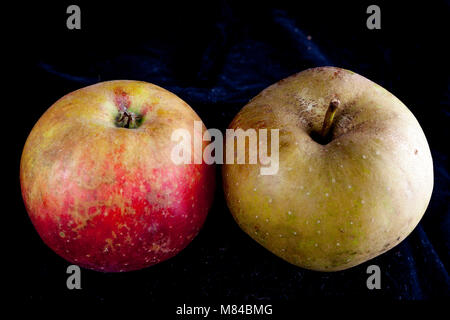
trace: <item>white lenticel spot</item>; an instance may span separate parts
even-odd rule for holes
[[[254,188],[253,191],[256,191],[258,189]]]
[[[282,251],[284,252],[286,249],[283,248]]]
[[[377,149],[376,154],[377,155],[381,154],[380,153]]]
[[[294,231],[293,234],[296,235],[297,235],[297,232]]]
[[[264,220],[267,222],[269,222],[269,219]]]
[[[272,203],[272,199],[271,198],[267,201],[270,203]]]
[[[353,221],[350,221],[350,224],[353,225]]]
[[[340,167],[343,168],[343,164],[340,164]]]
[[[266,236],[268,236],[270,234],[266,232]]]
[[[340,246],[340,243],[338,242],[337,241],[336,246]]]
[[[318,247],[318,244],[316,243],[313,245],[316,247]]]
[[[335,178],[332,178],[332,183],[335,183],[336,182]]]
[[[330,195],[327,193],[325,193],[325,196],[328,197]]]
[[[362,158],[365,159],[366,159],[366,155],[362,155]]]
[[[361,204],[364,204],[365,202],[365,200],[361,200]]]
[[[309,196],[310,194],[310,192],[308,192],[305,194]]]
[[[255,216],[256,219],[258,219],[258,216]]]
[[[351,189],[353,187],[350,185],[348,185],[348,189]]]
[[[288,211],[288,215],[291,215],[293,213],[290,211]]]
[[[310,166],[308,170],[310,171],[308,172],[312,172],[312,168]]]
[[[317,224],[320,224],[322,222],[319,220],[317,220]]]
[[[303,184],[302,186],[301,184],[300,189],[303,190],[304,188]]]
[[[321,234],[321,231],[319,230],[318,229],[317,234]]]

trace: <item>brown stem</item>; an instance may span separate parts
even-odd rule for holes
[[[331,127],[332,126],[335,114],[341,102],[337,99],[332,99],[326,112],[322,128],[321,134],[322,138],[325,138],[328,134]]]
[[[125,109],[124,111],[120,110],[116,121],[116,125],[120,127],[127,128],[137,128],[138,126],[138,122],[141,118],[141,116],[137,115],[136,114]]]

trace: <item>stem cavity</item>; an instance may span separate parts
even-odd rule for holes
[[[116,118],[116,126],[119,127],[133,129],[139,127],[140,123],[143,117],[130,111],[126,109],[122,110],[124,109],[120,110]]]

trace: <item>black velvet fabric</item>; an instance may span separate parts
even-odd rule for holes
[[[449,271],[450,227],[449,197],[450,189],[449,166],[449,68],[447,47],[449,2],[437,1],[429,5],[379,3],[381,10],[381,30],[367,30],[366,23],[368,2],[351,3],[317,2],[273,3],[233,1],[222,1],[203,3],[149,3],[128,2],[95,4],[81,1],[82,30],[66,30],[66,2],[51,5],[35,4],[25,11],[17,8],[10,15],[24,18],[11,26],[16,35],[11,38],[21,72],[14,85],[20,88],[20,123],[15,122],[14,150],[14,202],[10,213],[17,224],[14,228],[14,240],[10,245],[17,255],[15,259],[16,285],[25,301],[71,301],[75,299],[96,302],[141,299],[152,305],[159,303],[201,303],[230,301],[254,303],[285,301],[294,305],[303,298],[386,299],[390,300],[448,298],[450,287]],[[82,269],[82,291],[66,289],[66,269],[69,264],[45,246],[30,223],[21,198],[18,175],[20,155],[27,136],[43,112],[60,97],[76,89],[102,81],[117,79],[132,79],[152,82],[177,94],[197,112],[208,128],[225,129],[240,109],[253,97],[270,84],[307,68],[326,65],[347,68],[372,80],[386,88],[406,104],[419,121],[428,139],[434,162],[435,184],[431,202],[421,222],[406,240],[385,254],[349,270],[331,273],[314,272],[288,264],[260,246],[239,229],[226,206],[221,186],[220,168],[217,168],[217,188],[214,203],[203,229],[188,247],[174,258],[144,270],[120,274],[106,274]],[[366,268],[373,263],[381,267],[382,290],[368,290]]]

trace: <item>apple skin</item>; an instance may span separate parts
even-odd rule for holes
[[[119,272],[141,269],[165,260],[175,255],[188,245],[202,227],[213,199],[215,180],[215,166],[203,164],[189,164],[175,165],[171,160],[170,154],[175,142],[171,141],[172,130],[184,128],[194,135],[194,121],[201,121],[195,112],[182,100],[168,91],[155,85],[143,82],[122,80],[99,83],[73,92],[60,99],[46,111],[33,128],[24,146],[20,167],[20,179],[23,199],[31,221],[44,242],[59,255],[70,262],[89,269],[107,272]],[[124,107],[142,116],[142,124],[137,128],[116,127],[115,122],[119,109]]]
[[[293,264],[304,268],[321,271],[337,271],[355,266],[381,254],[401,242],[416,226],[427,208],[433,188],[433,168],[431,155],[425,135],[415,117],[399,99],[375,83],[350,71],[333,67],[320,67],[306,70],[278,82],[264,90],[254,98],[236,115],[229,128],[280,129],[279,170],[275,175],[260,175],[260,164],[226,164],[222,168],[224,190],[227,203],[234,218],[241,228],[256,241],[276,255]],[[311,138],[311,132],[320,132],[326,111],[332,99],[339,99],[341,103],[336,113],[330,142],[324,145],[317,142]]]

